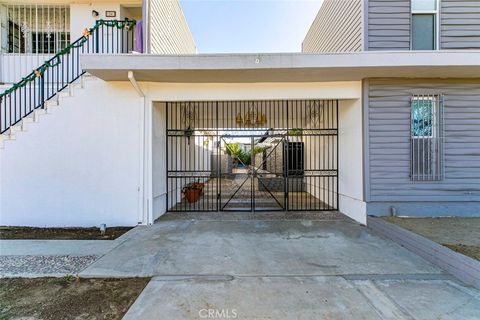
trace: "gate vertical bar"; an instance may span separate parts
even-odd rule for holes
[[[216,206],[217,211],[220,211],[221,205],[221,178],[222,180],[221,173],[221,139],[219,136],[219,116],[218,101],[216,101],[215,104],[215,120],[216,138],[215,140],[216,144],[215,149],[217,157],[217,166],[216,183],[217,187],[216,191],[217,207]],[[222,109],[226,108],[223,104]]]
[[[168,149],[169,141],[169,136],[168,131],[169,127],[169,123],[168,119],[169,115],[169,102],[166,102],[165,123],[166,147],[165,145],[166,158],[165,156],[166,162],[166,211],[170,210],[169,209],[169,147]]]
[[[282,151],[284,156],[284,165],[283,172],[285,188],[285,206],[288,212],[288,210],[290,205],[289,194],[289,178],[288,176],[289,160],[288,148],[289,144],[289,137],[288,133],[290,128],[289,125],[289,111],[291,103],[291,101],[287,100],[286,105],[286,133],[283,149]]]
[[[337,133],[335,137],[336,141],[336,155],[335,155],[337,160],[336,171],[336,186],[337,200],[336,205],[333,210],[338,210],[339,208],[339,134],[338,136],[339,128],[339,102],[340,101],[336,100],[336,133]]]
[[[252,136],[250,141],[251,145],[250,150],[250,169],[248,169],[252,172],[250,173],[251,191],[251,212],[254,212],[256,203],[255,202],[255,179],[256,175],[255,170],[253,163],[254,159],[252,159],[253,157],[254,143],[254,139]]]

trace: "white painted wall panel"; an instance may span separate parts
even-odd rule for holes
[[[120,14],[120,3],[106,3],[98,2],[100,3],[80,4],[70,4],[70,24],[71,40],[74,41],[83,35],[83,30],[86,28],[90,28],[94,26],[97,20],[101,19],[108,20],[112,20],[116,18],[105,18],[105,11],[116,11],[117,17],[116,19],[121,19]],[[92,10],[98,11],[99,15],[98,17],[92,17]]]
[[[153,219],[157,219],[160,215],[164,213],[166,209],[166,186],[164,182],[166,178],[166,144],[167,140],[166,135],[166,103],[159,103],[161,102],[152,104],[152,175],[153,189],[152,193],[153,201]]]
[[[363,130],[362,105],[361,99],[356,100],[347,100],[339,101],[339,193],[339,210],[351,218],[363,224],[366,224],[366,205],[364,197],[363,182],[363,147],[362,134]]]
[[[150,53],[155,54],[196,54],[196,46],[180,5],[179,0],[150,0]]]

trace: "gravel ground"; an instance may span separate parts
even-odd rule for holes
[[[0,277],[10,276],[38,275],[61,274],[76,274],[78,273],[96,260],[99,256],[73,256],[63,255],[61,256],[0,256]]]

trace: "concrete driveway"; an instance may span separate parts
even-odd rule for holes
[[[438,319],[478,319],[480,307],[480,293],[474,289],[463,285],[424,260],[396,244],[373,234],[367,229],[345,218],[329,220],[297,220],[289,221],[267,220],[222,221],[194,220],[164,221],[149,227],[137,227],[124,242],[82,272],[80,276],[153,276],[152,280],[126,315],[126,319],[242,319]]]

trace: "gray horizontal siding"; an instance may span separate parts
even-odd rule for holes
[[[362,50],[362,0],[325,0],[306,36],[302,44],[302,52],[353,52]]]
[[[376,51],[385,50],[410,50],[410,19],[411,15],[410,4],[410,0],[368,0],[368,27],[366,28],[368,33],[368,50]],[[480,1],[476,0],[441,0],[440,15],[440,49],[480,49]]]
[[[410,50],[410,0],[369,0],[368,3],[368,50],[376,51],[385,50]]]
[[[370,201],[480,201],[480,79],[474,80],[420,80],[378,79],[370,80],[368,97],[369,147],[368,153],[369,159],[369,187]],[[413,94],[443,94],[445,99],[444,109],[445,159],[445,180],[437,182],[418,182],[410,181],[410,99]]]
[[[441,49],[480,49],[480,1],[476,0],[442,0],[441,5]]]
[[[480,203],[472,201],[470,202],[465,201],[461,202],[447,202],[440,200],[433,202],[421,202],[423,201],[415,202],[372,202],[367,204],[367,212],[369,215],[380,216],[390,215],[391,211],[391,207],[395,207],[397,215],[401,216],[424,217],[458,216],[467,217],[480,217]]]

